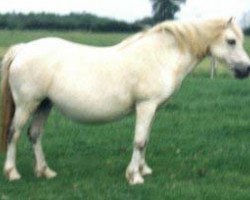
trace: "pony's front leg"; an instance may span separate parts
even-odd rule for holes
[[[136,124],[134,140],[134,144],[132,158],[130,163],[126,171],[126,177],[128,180],[130,184],[142,184],[144,181],[142,175],[151,174],[152,170],[148,167],[145,161],[145,155],[146,147],[149,137],[150,130],[153,119],[154,118],[157,105],[155,102],[141,102],[136,105]]]

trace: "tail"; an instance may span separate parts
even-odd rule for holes
[[[2,87],[2,103],[1,107],[2,115],[2,120],[1,127],[2,125],[1,147],[1,151],[6,151],[7,147],[8,133],[8,131],[11,125],[11,122],[13,118],[15,110],[15,106],[9,84],[9,70],[11,65],[20,46],[21,45],[17,45],[12,47],[8,50],[8,51],[4,56],[2,63],[1,71]]]

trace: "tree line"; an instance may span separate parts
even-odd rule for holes
[[[107,32],[134,32],[140,30],[141,26],[137,23],[129,23],[122,21],[118,21],[113,19],[102,17],[98,17],[95,15],[87,13],[80,13],[82,14],[72,13],[67,15],[63,15],[43,13],[31,13],[27,14],[19,13],[8,13],[6,14],[0,14],[0,29],[8,29],[12,30],[16,29],[21,30],[33,30],[38,29],[53,30],[79,30]]]
[[[248,29],[247,27],[244,31],[244,32],[246,35],[250,35],[250,26]]]

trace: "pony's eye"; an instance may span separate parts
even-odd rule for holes
[[[234,39],[227,39],[227,43],[231,46],[235,46],[236,44],[236,40]]]

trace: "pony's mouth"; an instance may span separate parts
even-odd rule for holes
[[[234,69],[234,74],[235,78],[239,79],[243,79],[249,76],[250,70],[250,68],[248,67],[243,69],[234,68],[233,71]]]

